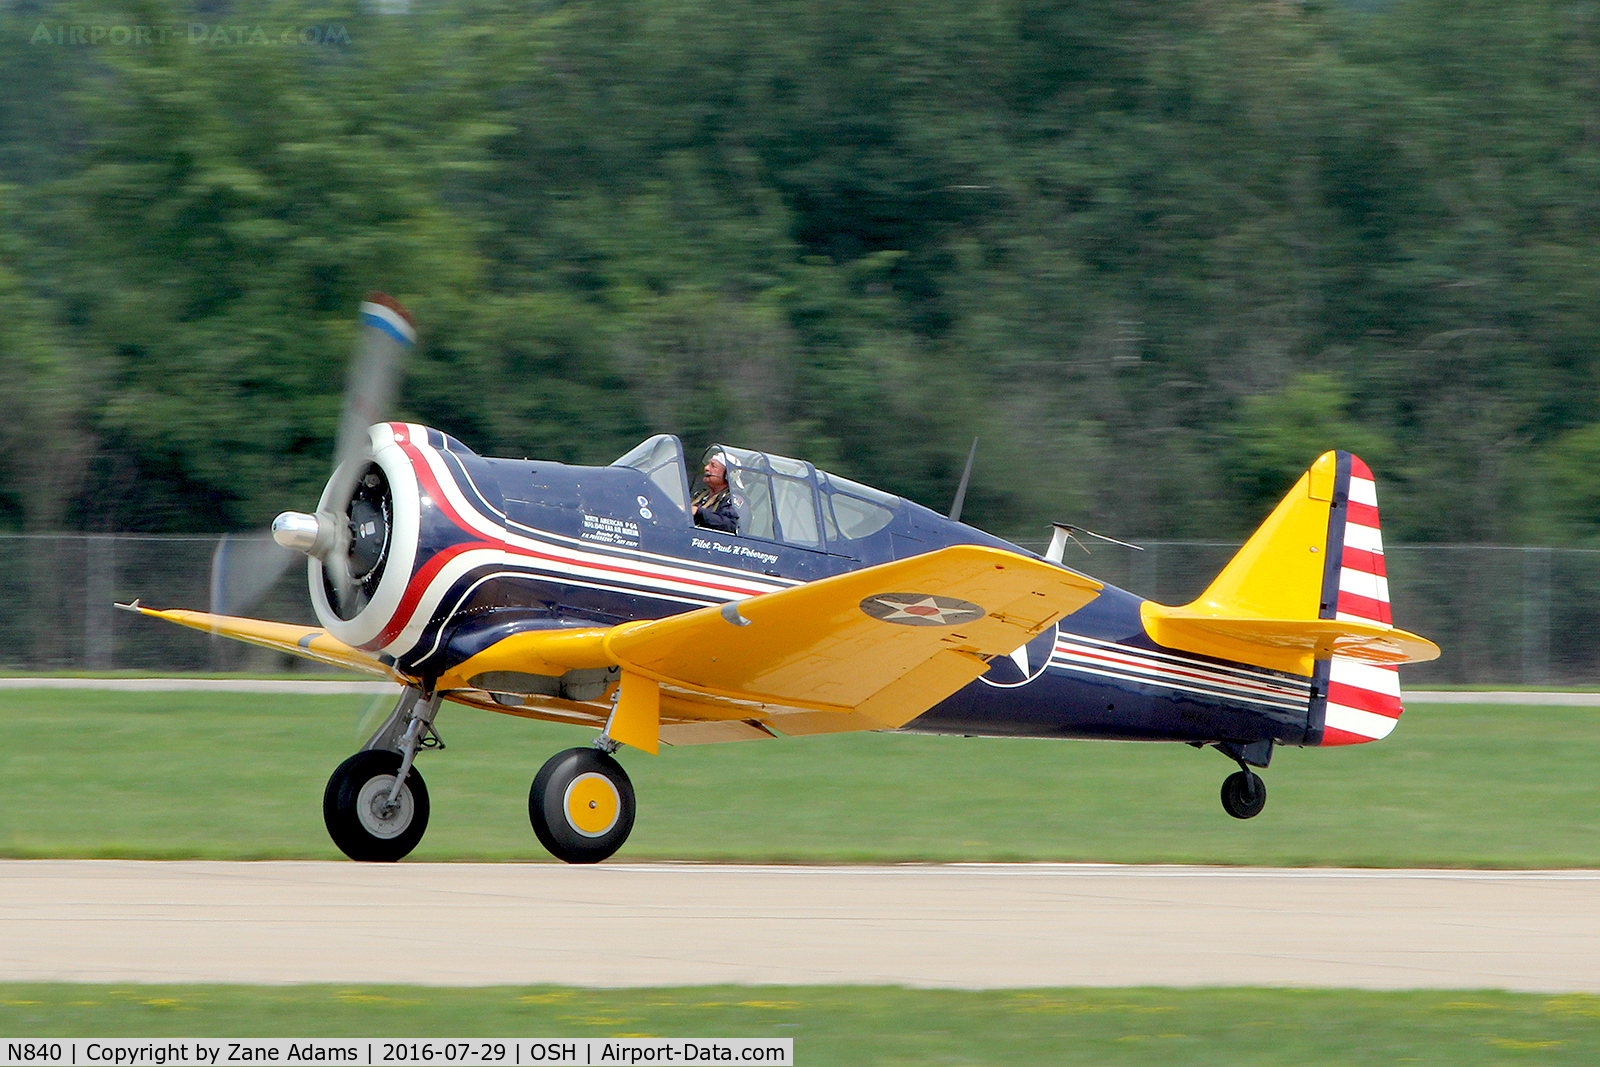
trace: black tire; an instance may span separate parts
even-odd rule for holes
[[[529,796],[529,818],[537,838],[552,855],[568,863],[597,863],[613,855],[629,837],[635,818],[635,795],[630,781],[621,765],[614,758],[593,748],[574,748],[558,753],[545,763],[534,779]]]
[[[1263,810],[1266,800],[1266,790],[1263,780],[1253,773],[1241,770],[1232,774],[1225,779],[1221,789],[1221,800],[1226,813],[1237,819],[1248,819],[1257,815]]]
[[[425,781],[413,765],[398,796],[399,810],[386,817],[381,810],[402,762],[400,754],[385,750],[365,750],[350,757],[333,772],[326,787],[323,806],[325,824],[334,843],[350,859],[368,862],[395,862],[410,853],[420,841],[428,824],[429,800]]]

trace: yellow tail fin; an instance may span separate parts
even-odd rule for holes
[[[1374,486],[1370,470],[1357,458],[1345,452],[1329,452],[1319,457],[1201,596],[1189,604],[1173,608],[1147,601],[1141,607],[1146,633],[1160,645],[1312,677],[1316,661],[1337,655],[1358,661],[1388,665],[1429,660],[1440,654],[1436,644],[1391,625]]]

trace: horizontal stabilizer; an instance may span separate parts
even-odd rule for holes
[[[1259,662],[1264,654],[1281,662],[1260,664],[1308,674],[1303,668],[1305,659],[1323,659],[1335,655],[1375,664],[1394,665],[1429,661],[1441,654],[1438,646],[1424,637],[1383,624],[1345,619],[1274,619],[1212,616],[1145,602],[1144,623],[1152,639],[1165,646],[1248,662]]]
[[[281,651],[303,658],[395,681],[401,681],[400,677],[369,653],[354,648],[339,641],[320,628],[238,617],[182,609],[162,610],[148,608],[136,602],[118,607],[202,631]]]

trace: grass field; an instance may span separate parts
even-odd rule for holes
[[[1043,860],[1405,866],[1600,866],[1600,709],[1455,705],[1413,707],[1387,742],[1337,751],[1280,750],[1266,776],[1272,797],[1262,817],[1242,823],[1223,815],[1215,793],[1230,764],[1216,753],[1171,746],[851,735],[623,754],[641,800],[637,829],[618,859],[786,861]],[[959,992],[866,987],[710,987],[652,989],[22,985],[0,983],[0,1036],[793,1037],[799,1064],[1389,1065],[1592,1064],[1600,1061],[1600,998],[1473,992],[1090,989]],[[0,692],[0,855],[18,857],[337,858],[320,822],[320,795],[327,773],[366,736],[360,723],[388,709],[364,697],[14,690]],[[449,707],[439,721],[449,749],[422,757],[434,805],[433,823],[415,859],[545,859],[525,821],[526,787],[540,763],[559,748],[586,742],[590,733]]]
[[[558,987],[497,987],[465,990],[410,987],[302,987],[0,985],[0,1033],[10,1036],[120,1037],[583,1037],[587,1036],[786,1037],[794,1039],[796,1062],[806,1067],[825,1065],[1164,1064],[1282,1067],[1415,1064],[1466,1067],[1495,1064],[1590,1065],[1600,1061],[1600,997],[1542,996],[1479,992],[1371,992],[1237,989],[1211,990],[1121,990],[921,991],[872,987],[708,987],[583,991]]]
[[[618,859],[787,861],[1050,860],[1305,865],[1544,867],[1600,864],[1600,709],[1421,704],[1408,711],[1390,740],[1333,751],[1282,749],[1265,774],[1271,799],[1261,817],[1241,823],[1222,813],[1216,791],[1232,765],[1217,753],[1176,746],[948,738],[869,734],[763,741],[623,754],[641,803],[637,827]],[[365,736],[361,720],[388,709],[366,697],[14,690],[0,692],[0,855],[16,857],[337,858],[321,824],[320,798],[327,775]],[[419,760],[433,799],[433,820],[414,859],[545,860],[525,818],[528,783],[543,760],[561,748],[586,742],[591,732],[535,723],[447,705],[438,723],[449,748]]]

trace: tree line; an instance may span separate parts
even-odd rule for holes
[[[790,454],[944,510],[974,436],[981,441],[964,517],[998,533],[1037,537],[1056,519],[1127,537],[1240,538],[1320,451],[1355,450],[1379,473],[1386,528],[1396,541],[1587,543],[1600,534],[1600,8],[1584,3],[1415,0],[1378,5],[1244,0],[661,0],[312,2],[14,0],[0,15],[0,387],[12,399],[0,459],[0,529],[238,531],[315,499],[327,474],[356,302],[370,288],[393,293],[422,325],[400,413],[444,429],[482,453],[604,464],[655,431]]]

